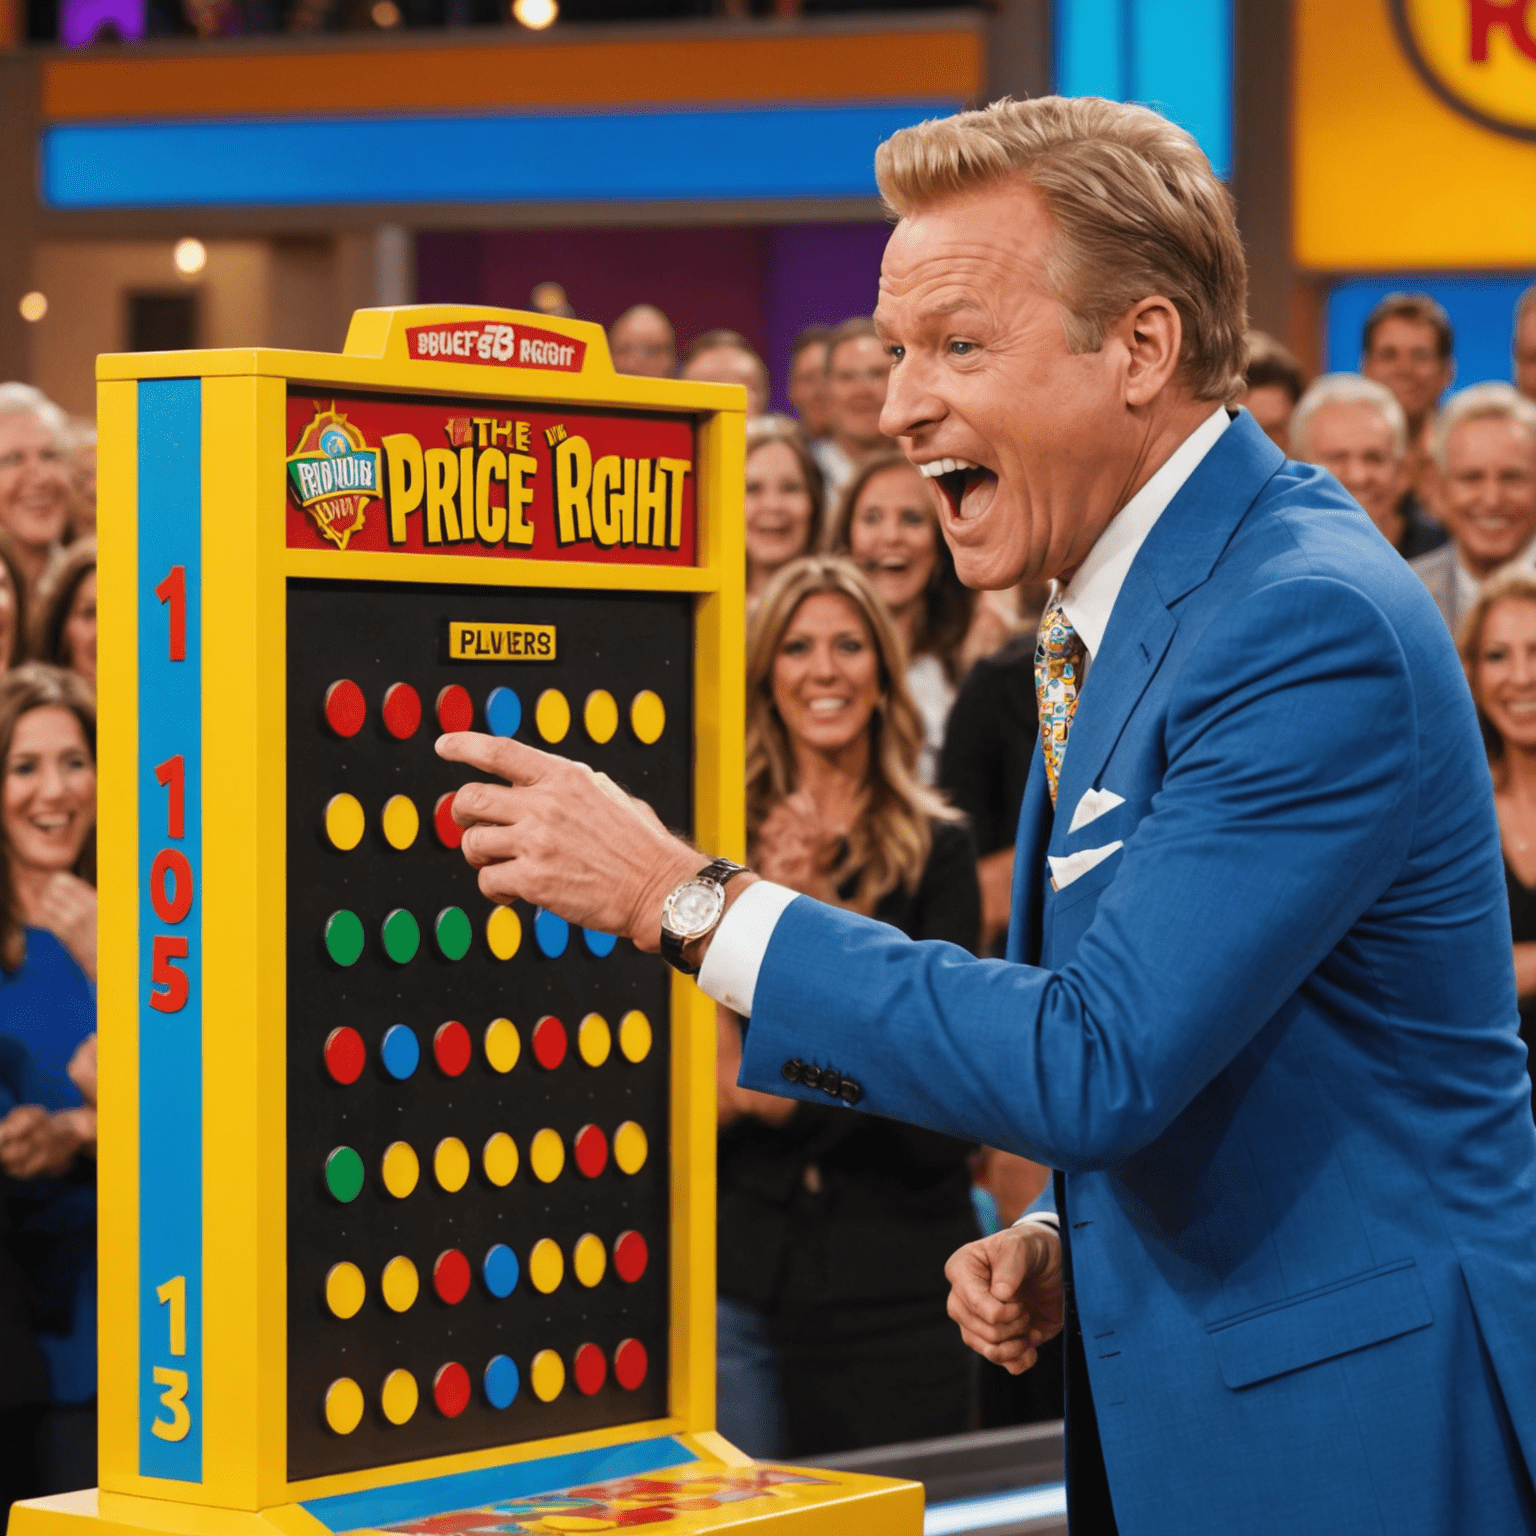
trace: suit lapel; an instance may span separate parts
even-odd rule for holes
[[[1257,495],[1285,460],[1247,412],[1241,412],[1217,441],[1157,521],[1135,559],[1118,596],[1098,655],[1093,660],[1072,727],[1058,791],[1058,807],[1071,808],[1097,781],[1126,724],[1157,669],[1178,627],[1172,606],[1206,580]],[[1070,823],[1070,811],[1060,820],[1063,831]]]

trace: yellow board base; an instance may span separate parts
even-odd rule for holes
[[[378,1527],[357,1527],[343,1536],[568,1536],[572,1533],[643,1529],[646,1536],[687,1536],[691,1533],[782,1533],[786,1536],[922,1536],[924,1495],[919,1484],[861,1474],[746,1461],[713,1435],[683,1439],[703,1455],[685,1465],[499,1501],[468,1509],[442,1511]],[[332,1536],[331,1529],[299,1503],[249,1513],[91,1490],[19,1503],[12,1507],[8,1536],[143,1536],[147,1531],[179,1536]],[[728,1459],[716,1459],[708,1441],[728,1452]]]

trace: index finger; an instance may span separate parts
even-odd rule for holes
[[[530,746],[507,738],[476,732],[455,732],[441,735],[434,744],[438,755],[446,760],[467,764],[502,778],[514,784],[529,785],[542,778],[552,763],[561,760]]]

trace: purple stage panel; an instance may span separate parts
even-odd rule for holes
[[[59,40],[64,47],[83,47],[95,42],[105,30],[122,41],[138,41],[143,39],[146,29],[146,0],[62,0],[59,9]]]

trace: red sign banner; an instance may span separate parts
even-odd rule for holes
[[[287,401],[287,543],[290,548],[386,551],[622,564],[691,565],[695,560],[695,443],[690,418],[530,405],[294,393]]]
[[[498,321],[460,321],[406,328],[408,356],[413,360],[444,360],[571,372],[582,371],[586,342],[534,327]]]

